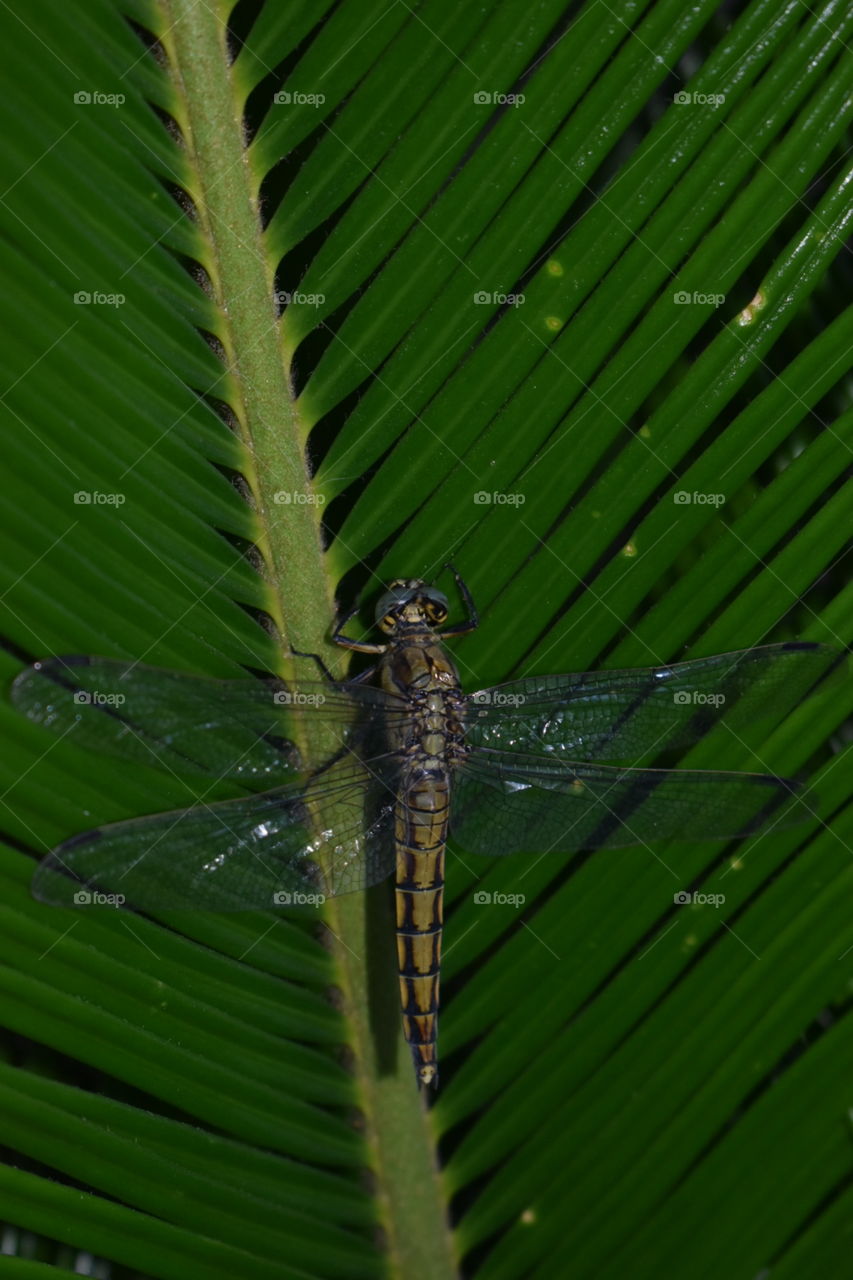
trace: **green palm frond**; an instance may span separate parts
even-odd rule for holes
[[[437,577],[451,559],[471,586],[483,625],[453,649],[469,689],[525,673],[646,665],[794,637],[847,645],[853,604],[844,573],[853,417],[847,378],[853,321],[845,306],[851,15],[839,4],[554,4],[279,5],[101,0],[71,11],[52,0],[32,12],[0,10],[13,87],[4,98],[6,337],[2,348],[5,478],[0,537],[6,680],[46,653],[94,653],[215,676],[287,671],[289,646],[341,667],[329,619],[394,575]],[[75,831],[192,803],[199,793],[187,777],[84,753],[3,706],[2,962],[4,1197],[8,1250],[74,1273],[95,1253],[105,1275],[149,1277],[733,1276],[839,1274],[849,1217],[850,800],[843,753],[851,683],[840,679],[791,714],[694,748],[685,764],[812,776],[821,803],[812,823],[739,843],[483,860],[451,848],[441,1030],[442,1090],[425,1111],[400,1037],[390,911],[380,890],[332,902],[323,934],[304,913],[146,917],[51,910],[30,899],[32,860]],[[204,800],[235,794],[218,782]]]

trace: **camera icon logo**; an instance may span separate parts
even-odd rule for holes
[[[473,896],[474,905],[489,905],[492,900],[492,896],[490,892],[486,891],[476,891]]]
[[[689,905],[692,899],[690,893],[686,891],[678,891],[673,896],[673,901],[675,905]]]

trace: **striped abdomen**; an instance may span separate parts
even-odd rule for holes
[[[444,860],[449,808],[449,787],[447,771],[442,768],[434,771],[419,769],[401,788],[395,812],[397,950],[404,1033],[411,1048],[420,1085],[437,1085],[436,1041],[443,906]]]

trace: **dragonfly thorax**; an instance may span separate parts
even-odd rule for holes
[[[379,666],[379,684],[386,692],[405,700],[410,712],[405,721],[388,729],[393,747],[423,761],[440,759],[446,768],[464,751],[464,700],[456,668],[444,647],[429,632],[415,636],[396,637],[383,656]]]

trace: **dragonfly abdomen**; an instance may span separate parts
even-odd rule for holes
[[[437,1021],[443,911],[444,861],[449,809],[449,783],[446,770],[421,770],[402,787],[395,811],[397,947],[400,991],[405,1037],[411,1048],[419,1082],[423,1085],[437,1085]]]

